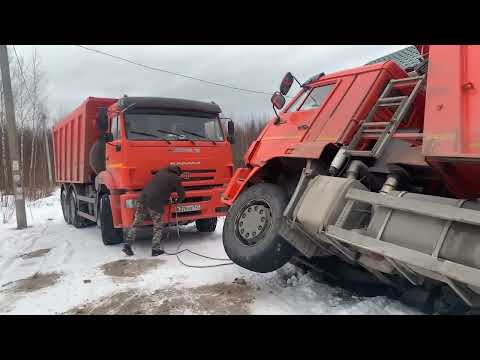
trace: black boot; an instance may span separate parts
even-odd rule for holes
[[[164,250],[158,249],[152,249],[152,257],[158,256],[163,254],[165,253]]]
[[[133,256],[134,254],[132,249],[130,245],[126,244],[125,244],[122,250],[127,256]]]

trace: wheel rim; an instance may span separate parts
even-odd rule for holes
[[[264,200],[255,200],[246,204],[239,213],[239,215],[236,220],[235,224],[237,236],[242,243],[247,246],[253,246],[259,243],[264,238],[266,233],[270,230],[272,221],[271,209],[268,203]]]

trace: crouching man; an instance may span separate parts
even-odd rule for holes
[[[134,254],[132,248],[133,243],[136,237],[137,228],[143,224],[145,220],[149,215],[153,223],[152,256],[157,256],[164,253],[161,243],[162,237],[162,233],[164,226],[161,219],[164,211],[164,206],[171,200],[172,193],[176,192],[179,195],[177,201],[182,202],[185,197],[185,191],[181,184],[181,169],[177,166],[171,165],[166,168],[159,170],[148,184],[143,189],[137,201],[137,206],[133,225],[128,232],[123,250],[126,255],[131,256]]]

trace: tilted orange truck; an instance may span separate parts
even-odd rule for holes
[[[118,99],[89,97],[75,110],[54,126],[53,137],[56,181],[61,184],[61,203],[65,221],[78,228],[97,223],[100,227],[103,242],[107,245],[122,242],[124,230],[132,225],[137,196],[156,171],[171,164],[180,166],[186,194],[185,201],[165,209],[163,221],[183,224],[194,222],[200,232],[211,232],[215,230],[218,217],[225,215],[228,208],[220,199],[233,173],[233,166],[230,142],[234,142],[234,125],[232,121],[220,118],[221,110],[217,104],[189,100],[154,97],[125,97]]]
[[[239,265],[257,272],[272,272],[292,260],[327,270],[337,276],[350,274],[352,279],[366,279],[391,286],[403,296],[414,298],[439,312],[463,308],[476,309],[480,307],[480,104],[480,45],[417,45],[361,66],[329,74],[320,74],[301,84],[300,89],[286,105],[285,96],[296,79],[289,72],[271,99],[278,112],[250,147],[244,157],[246,166],[236,171],[223,197],[225,203],[231,205],[223,229],[224,247],[230,258]]]

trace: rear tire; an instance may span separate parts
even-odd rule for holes
[[[70,191],[69,202],[70,220],[72,225],[77,228],[82,228],[86,226],[84,219],[85,221],[85,219],[78,214],[78,204],[77,197],[75,192],[76,191],[72,189],[71,193]]]
[[[102,240],[105,245],[111,245],[118,244],[123,242],[123,229],[114,228],[111,208],[108,194],[103,194],[100,199],[100,215],[99,213]]]
[[[60,199],[62,210],[63,215],[64,219],[67,224],[71,224],[70,215],[69,200],[68,202],[67,191],[63,188],[62,187]]]
[[[297,251],[278,234],[278,230],[283,219],[283,211],[288,203],[287,194],[281,187],[273,184],[262,183],[253,186],[242,193],[230,208],[226,218],[223,230],[223,242],[226,253],[233,262],[242,267],[255,272],[264,273],[275,271],[287,263]]]
[[[199,232],[207,233],[211,233],[215,231],[216,230],[217,222],[217,218],[209,218],[207,219],[200,219],[196,220],[196,227]]]

